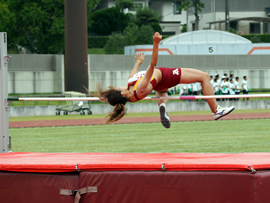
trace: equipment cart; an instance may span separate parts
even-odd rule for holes
[[[67,104],[66,106],[58,107],[56,109],[56,115],[60,115],[62,110],[64,115],[68,115],[68,113],[75,112],[80,112],[81,115],[85,115],[85,111],[87,111],[88,116],[89,115],[93,114],[92,113],[90,105],[90,101],[67,101],[66,100]],[[86,97],[86,94],[78,92],[71,91],[67,91],[66,93],[65,91],[65,97]]]

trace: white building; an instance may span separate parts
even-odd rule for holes
[[[270,43],[256,43],[252,44],[251,41],[244,38],[239,35],[233,34],[229,32],[216,30],[198,30],[200,31],[187,32],[175,35],[167,38],[161,41],[159,47],[159,55],[270,55]],[[151,55],[152,51],[153,45],[134,45],[130,46],[125,46],[125,55],[135,55],[140,52],[142,52],[146,55]]]
[[[243,34],[260,33],[270,33],[270,4],[269,0],[228,0],[229,8],[230,27]],[[146,6],[148,6],[154,10],[159,14],[163,16],[163,18],[160,24],[163,29],[164,34],[179,34],[182,26],[187,25],[188,31],[194,31],[195,18],[192,10],[179,12],[177,9],[184,0],[139,0],[134,2],[136,8]],[[199,30],[210,29],[221,30],[225,30],[225,0],[201,0],[205,5],[200,14]],[[115,0],[102,0],[96,9],[101,9],[111,7],[115,5]],[[134,10],[130,11],[134,13]]]

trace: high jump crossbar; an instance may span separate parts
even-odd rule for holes
[[[181,96],[161,97],[146,97],[142,100],[160,100],[164,99],[173,100],[179,100],[177,99],[183,100],[202,99],[217,99],[240,98],[263,98],[270,97],[270,94],[245,94],[243,95],[221,95],[201,96]],[[97,97],[34,97],[30,98],[26,97],[27,98],[8,98],[8,101],[99,101],[99,98]]]

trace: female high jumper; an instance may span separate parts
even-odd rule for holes
[[[105,124],[114,122],[122,118],[126,111],[125,105],[127,101],[132,102],[138,101],[146,97],[154,90],[156,91],[156,97],[167,97],[168,88],[174,87],[179,84],[188,84],[198,82],[200,82],[202,86],[203,95],[214,95],[213,89],[210,80],[209,75],[206,73],[198,70],[187,68],[156,68],[158,57],[158,51],[159,43],[163,37],[157,32],[153,35],[153,50],[150,64],[146,71],[138,72],[139,65],[143,63],[145,56],[142,52],[135,56],[136,60],[134,67],[129,76],[127,87],[114,87],[110,86],[107,90],[103,91],[100,82],[97,86],[99,92],[98,96],[100,100],[104,102],[107,101],[110,105],[114,106],[114,110],[107,115]],[[216,120],[228,114],[234,110],[234,106],[226,108],[222,108],[217,104],[216,99],[206,99],[211,110],[214,118]],[[167,99],[163,99],[161,100],[156,100],[159,106],[161,122],[165,128],[170,128],[170,121],[166,107]]]

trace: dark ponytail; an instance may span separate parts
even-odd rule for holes
[[[125,115],[126,109],[125,105],[127,100],[126,99],[126,98],[121,95],[121,91],[120,91],[115,88],[111,86],[109,86],[107,90],[103,91],[102,92],[102,87],[101,83],[97,83],[97,89],[99,93],[100,94],[92,94],[95,96],[99,97],[99,99],[103,102],[107,102],[114,107],[113,111],[109,113],[106,117],[107,118],[105,122],[104,123],[105,125],[109,123],[115,122],[119,120]]]

